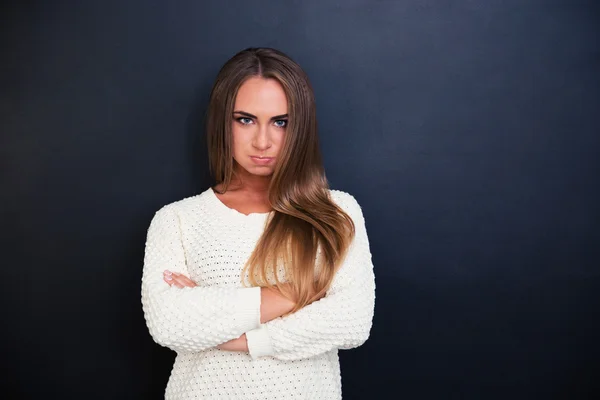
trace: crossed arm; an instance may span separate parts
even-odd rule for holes
[[[347,349],[359,346],[368,339],[374,310],[375,286],[371,256],[364,221],[360,207],[350,196],[342,207],[351,215],[356,227],[356,236],[351,244],[345,259],[325,297],[290,315],[283,316],[292,309],[293,304],[274,288],[226,288],[200,287],[188,278],[184,252],[180,241],[179,220],[174,210],[166,207],[157,212],[151,223],[148,233],[142,281],[142,302],[149,331],[156,342],[179,352],[196,352],[216,347],[222,350],[248,352],[253,358],[267,356],[285,360],[308,358],[335,349]],[[171,273],[171,281],[165,273],[167,267]]]
[[[289,313],[295,305],[293,301],[282,295],[278,289],[274,287],[266,288],[261,288],[260,317],[261,324],[265,323]],[[164,281],[171,286],[179,288],[189,287],[192,288],[198,285],[185,275],[165,270],[163,274]],[[245,333],[238,338],[230,340],[217,346],[220,350],[249,352],[246,335]]]

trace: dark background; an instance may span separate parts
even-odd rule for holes
[[[139,297],[145,236],[152,214],[164,204],[204,191],[209,185],[202,123],[210,88],[221,65],[239,50],[251,46],[273,46],[292,56],[308,73],[316,90],[322,150],[331,187],[351,192],[361,204],[366,219],[377,277],[377,304],[371,338],[362,348],[341,352],[344,399],[600,399],[599,291],[600,287],[599,180],[600,123],[600,6],[597,1],[557,0],[416,1],[124,1],[4,2],[1,12],[0,112],[2,315],[1,339],[2,399],[160,399],[176,354],[153,343],[145,325]]]

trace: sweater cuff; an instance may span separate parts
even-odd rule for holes
[[[246,332],[247,344],[250,356],[255,359],[259,357],[270,356],[274,354],[274,350],[272,345],[267,326],[263,324],[259,328]]]
[[[252,287],[250,288],[240,288],[238,292],[238,301],[239,307],[234,316],[235,320],[242,331],[246,331],[254,329],[260,326],[261,287]]]

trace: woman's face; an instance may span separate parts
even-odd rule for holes
[[[245,81],[239,89],[235,101],[232,123],[233,147],[233,157],[240,167],[253,175],[268,176],[273,173],[276,159],[282,147],[288,121],[287,97],[280,83],[276,80],[259,77],[252,77]]]

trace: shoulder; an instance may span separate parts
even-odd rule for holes
[[[331,199],[338,205],[343,208],[353,208],[360,207],[357,201],[353,195],[347,192],[339,190],[334,189],[330,189],[329,192]]]
[[[358,222],[363,220],[363,215],[361,206],[353,195],[347,192],[339,190],[330,189],[330,198],[343,210],[352,218],[354,222]]]
[[[155,213],[155,216],[178,215],[182,215],[191,212],[197,213],[207,208],[210,200],[209,195],[210,188],[203,192],[180,199],[160,206]]]

